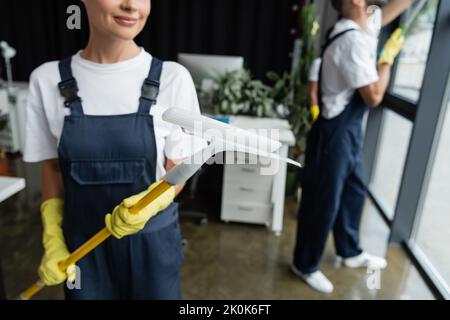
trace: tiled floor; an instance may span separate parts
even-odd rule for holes
[[[185,299],[432,299],[433,297],[415,269],[405,255],[401,248],[394,246],[385,247],[388,230],[370,203],[367,203],[362,226],[362,244],[368,251],[378,254],[386,254],[389,262],[388,268],[380,274],[371,274],[364,270],[352,270],[340,267],[334,256],[332,241],[329,242],[322,264],[322,270],[335,284],[335,292],[330,295],[319,294],[310,289],[289,271],[294,243],[296,223],[296,205],[294,199],[288,199],[286,204],[284,230],[280,237],[276,237],[264,227],[220,222],[218,212],[210,212],[210,224],[202,226],[191,220],[182,221],[183,236],[189,243],[185,248],[185,261],[182,271],[183,294]],[[25,166],[17,160],[14,167],[17,175],[27,177],[28,187],[24,191],[0,205],[0,246],[7,296],[12,300],[18,293],[36,280],[36,271],[42,252],[40,241],[41,237],[41,227],[39,213],[39,166]],[[35,299],[63,299],[62,289],[53,287],[44,289]],[[380,287],[372,290],[368,288]]]

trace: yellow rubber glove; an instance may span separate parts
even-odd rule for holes
[[[320,114],[320,109],[318,105],[313,105],[310,108],[310,110],[312,117],[314,123],[318,118]]]
[[[62,230],[63,212],[64,203],[63,199],[57,198],[46,200],[40,207],[44,231],[43,232],[43,240],[44,252],[38,272],[41,280],[48,286],[56,285],[64,282],[68,277],[70,281],[74,281],[75,277],[75,268],[72,266],[68,268],[69,272],[63,272],[58,268],[59,263],[68,258],[71,255],[66,246]]]
[[[394,32],[389,39],[385,45],[379,59],[379,64],[386,64],[393,65],[394,61],[400,52],[404,44],[405,40],[402,29],[398,27]]]
[[[107,214],[105,218],[105,223],[107,228],[113,236],[119,239],[125,236],[133,234],[143,229],[147,222],[153,217],[161,211],[167,208],[172,202],[175,197],[175,189],[173,186],[167,190],[159,197],[143,209],[136,214],[130,213],[129,209],[138,202],[163,181],[161,179],[160,181],[153,183],[147,190],[126,199],[113,210],[112,214]]]

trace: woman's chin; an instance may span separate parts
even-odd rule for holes
[[[115,30],[111,30],[111,34],[118,38],[122,40],[131,40],[135,39],[138,34],[139,34],[141,30],[138,30],[134,28],[132,29],[118,28],[113,29]]]

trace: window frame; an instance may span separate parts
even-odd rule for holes
[[[450,14],[450,1],[440,0],[438,6],[433,35],[427,61],[419,99],[415,104],[406,98],[392,93],[393,80],[391,82],[390,89],[383,101],[381,108],[371,110],[368,119],[364,148],[366,181],[369,187],[372,179],[383,125],[383,114],[386,108],[413,122],[413,128],[403,172],[396,208],[392,220],[381,205],[376,193],[368,187],[368,193],[386,223],[391,229],[390,242],[401,244],[437,299],[450,299],[450,292],[446,284],[426,258],[425,254],[420,250],[412,238],[421,214],[424,198],[429,181],[437,149],[437,142],[442,131],[442,123],[448,104],[448,95],[450,88],[450,25],[448,21]],[[398,26],[399,21],[388,27],[387,34]],[[393,71],[394,76],[397,66],[395,65]]]

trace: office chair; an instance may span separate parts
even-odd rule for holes
[[[191,210],[181,209],[180,214],[180,218],[185,218],[198,219],[200,225],[204,225],[208,224],[208,218],[206,213],[199,211],[195,210]],[[202,167],[192,178],[189,185],[189,199],[193,200],[197,197],[195,195],[196,193],[198,184],[200,177],[204,170]]]
[[[208,216],[205,212],[194,210],[183,209],[182,204],[181,206],[179,214],[180,219],[185,219],[183,218],[198,220],[200,225],[203,226],[208,224]],[[203,172],[204,168],[202,168],[191,178],[189,186],[189,199],[194,200],[197,189],[198,184],[200,177]],[[183,247],[187,246],[189,242],[186,238],[182,238],[182,245]]]

